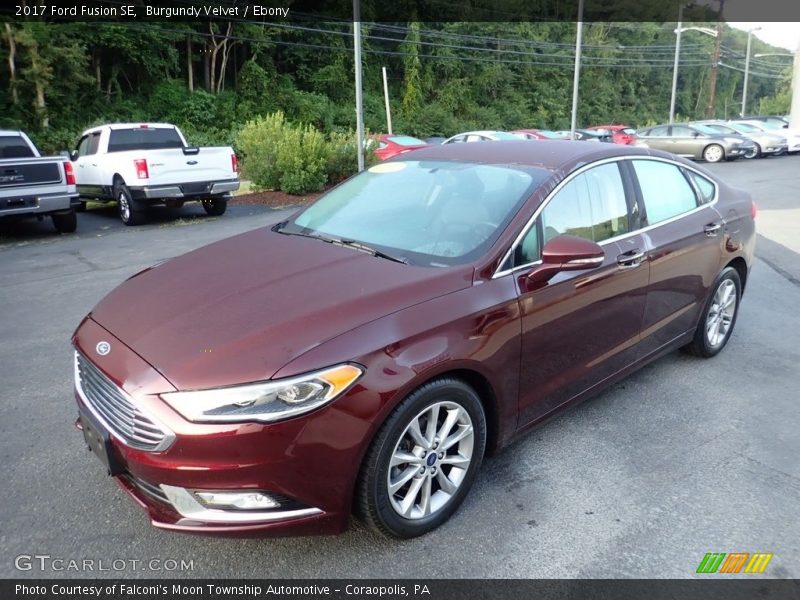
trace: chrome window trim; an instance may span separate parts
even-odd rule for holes
[[[122,388],[109,380],[130,403],[134,406],[165,434],[161,442],[157,445],[149,449],[134,447],[120,435],[114,426],[110,425],[85,394],[81,385],[81,379],[78,364],[79,350],[74,350],[74,375],[75,389],[78,393],[84,405],[112,436],[124,446],[140,452],[157,453],[166,451],[175,442],[176,434],[148,411],[144,410],[136,400]],[[81,353],[85,361],[90,362],[86,356]],[[100,371],[99,367],[94,367]]]
[[[693,209],[670,218],[599,242],[601,246],[627,238],[673,222],[697,212],[704,208],[716,205],[719,198],[719,187],[718,183],[694,167],[671,159],[646,155],[633,155],[602,159],[583,166],[572,172],[557,185],[544,199],[517,236],[508,250],[504,253],[492,278],[495,279],[515,272],[522,269],[529,268],[542,263],[541,259],[507,269],[499,270],[513,254],[541,213],[555,196],[569,183],[580,174],[592,168],[606,164],[625,161],[642,160],[649,160],[671,164],[692,171],[712,183],[714,187],[714,195],[711,201],[700,205]],[[693,192],[697,198],[694,188],[690,183]]]

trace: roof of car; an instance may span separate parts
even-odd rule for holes
[[[0,136],[20,136],[22,131],[18,130],[0,130]]]
[[[138,123],[110,123],[97,126],[87,129],[84,133],[100,131],[105,128],[114,129],[148,128],[153,129],[175,128],[176,125],[165,123],[136,122]]]
[[[656,156],[675,160],[674,155],[643,147],[608,144],[593,144],[579,141],[555,140],[546,144],[533,144],[526,140],[517,141],[501,141],[490,143],[452,144],[433,146],[416,150],[411,154],[406,154],[395,160],[413,160],[430,159],[451,160],[489,164],[514,164],[556,170],[574,163],[581,163],[627,155]]]

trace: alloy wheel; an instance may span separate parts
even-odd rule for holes
[[[708,342],[712,347],[720,346],[726,339],[730,332],[733,320],[736,312],[737,300],[737,292],[736,285],[729,278],[722,281],[716,291],[707,315],[706,322],[706,334]]]
[[[388,492],[391,506],[400,517],[413,520],[423,519],[439,512],[451,501],[466,475],[472,460],[474,444],[474,430],[472,420],[466,410],[458,404],[450,401],[439,401],[425,408],[408,423],[393,450],[387,477]]]

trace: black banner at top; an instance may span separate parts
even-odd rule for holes
[[[5,19],[25,21],[179,21],[183,22],[221,20],[257,22],[292,21],[352,21],[357,3],[361,22],[448,22],[463,21],[504,22],[579,21],[579,0],[255,0],[11,0],[0,5],[0,15]],[[683,21],[716,21],[721,14],[725,21],[800,21],[800,3],[793,0],[648,0],[583,0],[582,21],[589,22],[672,22],[677,20],[679,8],[683,6]]]

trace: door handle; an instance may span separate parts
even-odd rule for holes
[[[620,268],[633,268],[637,267],[642,263],[646,253],[637,248],[621,254],[617,257],[617,263]]]
[[[97,163],[92,163],[91,166],[96,167],[97,167]]]
[[[711,237],[715,237],[719,232],[722,228],[722,223],[710,223],[705,226],[704,229],[706,236]]]

